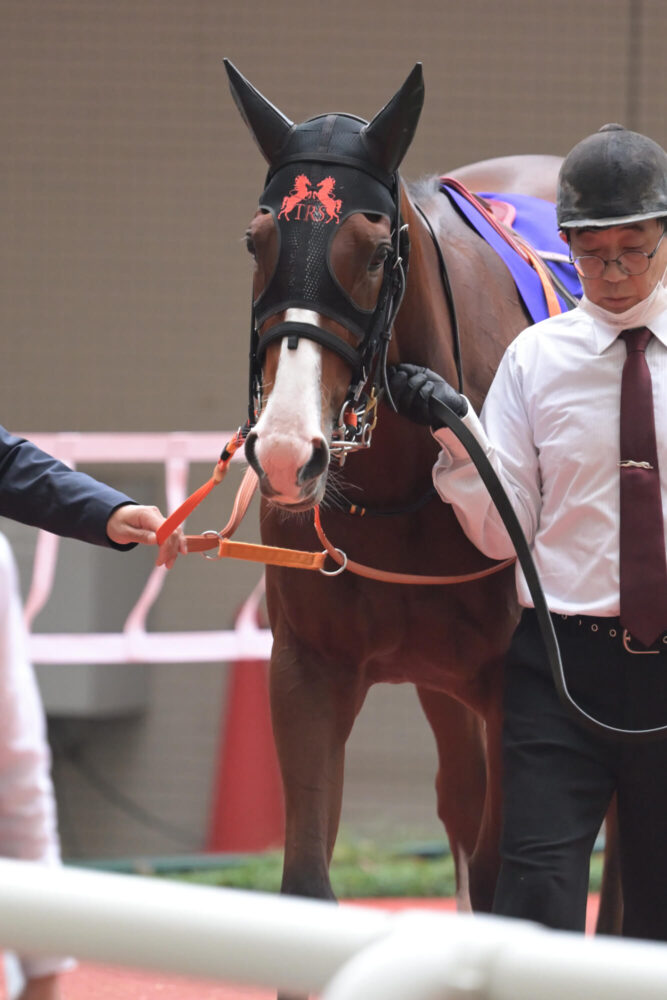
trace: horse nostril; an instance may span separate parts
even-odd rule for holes
[[[245,452],[246,458],[249,464],[256,473],[260,476],[261,469],[255,453],[257,435],[255,432],[251,432],[246,436],[245,447]]]
[[[312,444],[312,453],[310,459],[301,468],[298,473],[297,480],[299,485],[317,478],[326,470],[329,460],[329,448],[326,442],[323,438],[314,438]]]

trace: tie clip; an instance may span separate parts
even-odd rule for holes
[[[642,461],[627,460],[618,462],[618,467],[623,468],[638,468],[648,470],[652,470],[653,466],[647,461]]]

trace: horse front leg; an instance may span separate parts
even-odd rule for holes
[[[435,737],[438,757],[438,770],[436,778],[437,811],[446,831],[455,866],[457,888],[456,897],[458,910],[477,909],[481,897],[486,898],[494,886],[472,885],[470,881],[470,861],[479,839],[486,793],[486,775],[485,742],[482,722],[476,714],[461,702],[441,692],[417,687],[418,697]],[[492,871],[489,876],[495,885],[495,875]]]
[[[470,884],[474,910],[482,912],[491,912],[500,865],[500,838],[502,819],[502,665],[493,674],[495,680],[483,711],[486,741],[486,757],[487,773],[486,792],[478,841],[470,863]]]
[[[274,643],[270,676],[271,707],[275,739],[282,776],[285,799],[285,836],[282,893],[324,899],[336,899],[330,881],[329,868],[338,829],[342,801],[345,745],[364,696],[352,672],[326,666],[311,653],[292,645]]]

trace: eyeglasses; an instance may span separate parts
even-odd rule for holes
[[[663,231],[654,250],[650,253],[634,250],[625,251],[619,257],[612,259],[605,259],[596,255],[586,255],[573,258],[570,253],[570,261],[580,276],[587,279],[597,279],[603,276],[608,265],[615,263],[623,274],[631,276],[639,276],[648,270],[650,261],[656,254],[665,235]]]

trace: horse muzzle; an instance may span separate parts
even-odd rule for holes
[[[325,490],[330,457],[329,446],[323,437],[316,437],[308,441],[297,441],[291,436],[263,436],[252,430],[247,437],[245,445],[246,459],[257,475],[262,496],[272,504],[285,510],[296,511],[308,510],[320,502]]]

